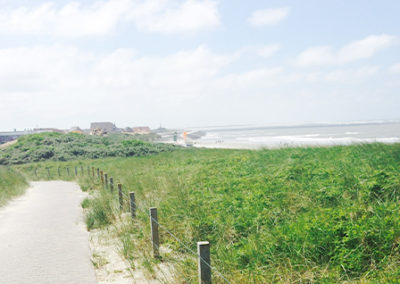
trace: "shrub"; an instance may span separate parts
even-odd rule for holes
[[[119,135],[117,134],[103,137],[75,134],[43,133],[39,134],[29,135],[20,138],[17,143],[5,149],[0,149],[0,165],[19,164],[49,160],[56,161],[66,161],[80,159],[94,159],[110,157],[118,157],[145,156],[167,151],[172,151],[176,148],[172,145],[162,144],[158,144],[135,140],[129,135]]]

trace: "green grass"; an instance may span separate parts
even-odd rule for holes
[[[85,220],[88,230],[101,227],[112,224],[112,222],[116,219],[117,211],[118,213],[117,207],[110,193],[106,191],[99,191],[97,198],[87,199],[86,198],[87,202],[82,203],[82,207],[86,206],[90,209],[85,216]]]
[[[14,170],[8,167],[0,166],[0,207],[4,205],[11,199],[17,196],[22,194],[28,186],[28,184],[24,176],[23,176]]]
[[[400,204],[400,145],[369,144],[365,145],[318,148],[293,148],[255,151],[239,150],[210,150],[204,149],[180,150],[149,157],[119,158],[80,162],[84,166],[88,165],[101,168],[114,177],[115,183],[122,182],[125,193],[134,190],[139,208],[146,210],[153,206],[158,207],[159,221],[195,250],[197,241],[207,240],[211,242],[212,264],[234,283],[370,281],[388,281],[400,278]],[[175,257],[177,273],[192,282],[196,281],[196,263],[174,239],[161,230],[161,239],[164,246],[172,247],[172,253],[163,256],[164,261]],[[99,194],[88,209],[93,218],[91,228],[100,227],[120,220],[112,208],[105,206],[103,202],[115,204],[117,198],[106,194]],[[125,243],[129,236],[133,242],[148,243],[149,234],[148,217],[140,212],[136,222],[120,233]],[[61,163],[44,163],[17,167],[32,175],[34,166],[57,168]],[[81,185],[88,190],[100,187],[97,180],[94,184],[89,177],[80,178]],[[128,258],[135,256],[137,245],[124,250],[124,255]],[[96,210],[102,211],[107,217],[97,214]],[[143,266],[148,265],[148,259],[144,257]],[[43,169],[41,179],[46,176]]]
[[[144,135],[112,134],[103,137],[80,134],[41,133],[20,137],[17,143],[0,150],[0,165],[4,165],[19,164],[51,160],[54,161],[65,161],[83,159],[96,159],[110,157],[120,157],[143,156],[152,155],[167,151],[171,151],[175,149],[174,145],[158,144],[139,140],[149,140],[154,139],[153,135]]]

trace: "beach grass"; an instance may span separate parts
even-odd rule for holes
[[[125,247],[124,254],[128,259],[138,257],[138,245],[142,248],[149,244],[149,221],[146,212],[149,207],[157,207],[160,222],[194,251],[198,240],[211,242],[212,264],[233,283],[305,282],[374,281],[392,281],[400,278],[400,204],[400,144],[386,145],[377,143],[349,146],[290,148],[257,151],[197,149],[182,150],[146,157],[116,158],[74,162],[78,166],[100,168],[114,178],[115,183],[122,182],[124,193],[135,192],[139,209],[137,220],[121,231],[121,241],[139,244]],[[160,230],[164,252],[162,261],[176,264],[175,273],[181,281],[195,282],[197,270],[195,258],[191,257],[182,244],[169,235],[165,230]],[[107,202],[116,202],[117,195],[95,194],[94,199],[88,203],[89,229],[120,222],[115,210],[107,206]],[[57,167],[74,166],[74,163],[47,162],[16,166],[33,179],[47,179],[46,171],[41,170],[38,178],[34,176],[32,169],[49,167],[55,173]],[[98,178],[79,177],[82,188],[91,191],[101,188]],[[152,267],[148,257],[143,257],[142,266]],[[216,283],[223,280],[215,273]]]
[[[4,166],[0,166],[0,207],[5,205],[8,201],[15,197],[24,193],[26,188],[28,187],[28,183],[23,175],[12,169]]]
[[[147,141],[157,138],[155,134],[144,135],[112,134],[105,136],[98,136],[73,133],[64,134],[60,133],[40,133],[20,137],[17,142],[5,148],[0,148],[0,165],[5,165],[20,164],[51,160],[56,161],[64,161],[88,159],[98,159],[110,157],[121,157],[144,156],[157,154],[161,152],[174,150],[176,146],[158,143],[151,143]]]

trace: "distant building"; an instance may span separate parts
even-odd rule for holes
[[[114,123],[108,122],[92,122],[90,128],[92,134],[93,134],[101,132],[102,133],[110,133],[117,132],[118,130]]]
[[[148,127],[133,127],[132,129],[134,134],[150,134],[151,132],[150,128]]]

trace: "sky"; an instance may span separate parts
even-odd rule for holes
[[[37,127],[69,128],[76,125],[86,129],[92,121],[111,121],[122,127],[130,126],[177,127],[251,124],[264,125],[400,119],[400,1],[396,0],[304,0],[300,1],[210,0],[122,0],[84,1],[52,0],[48,1],[0,0],[0,130],[26,129]]]

